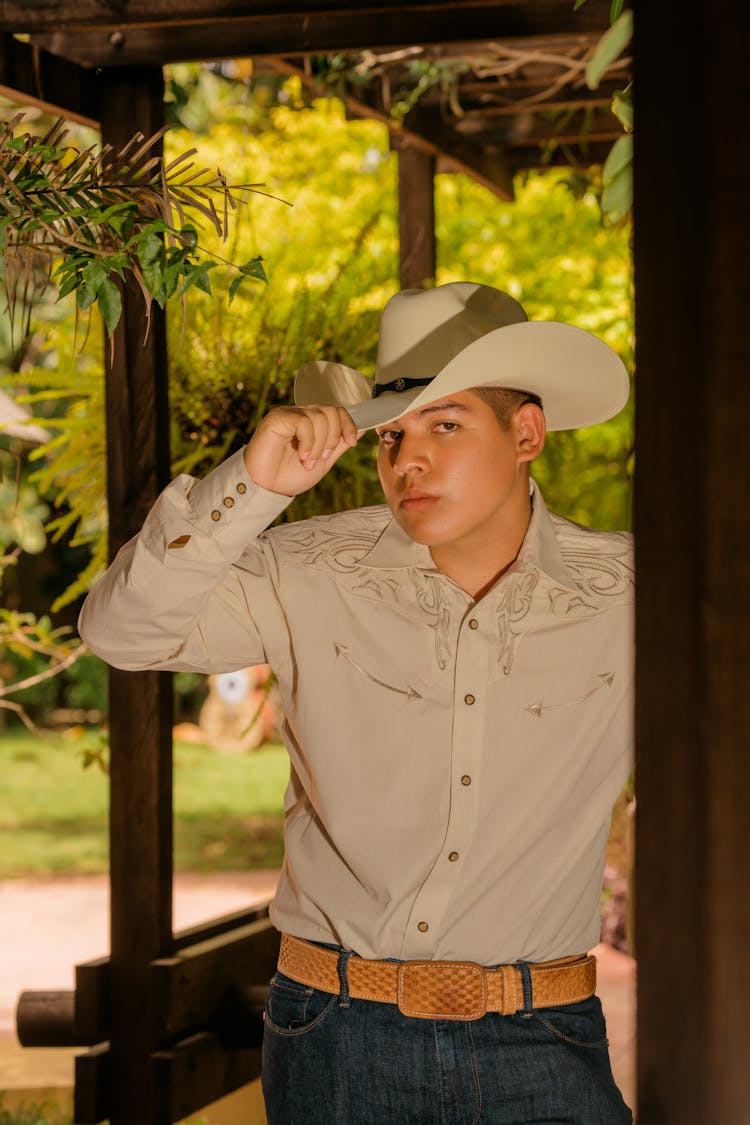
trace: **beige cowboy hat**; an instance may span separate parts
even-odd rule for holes
[[[386,303],[381,319],[375,382],[343,364],[325,361],[309,361],[298,370],[293,391],[296,406],[332,404],[346,408],[360,430],[382,425],[435,400],[478,386],[492,386],[521,390],[541,399],[549,430],[571,429],[601,423],[623,408],[629,396],[629,379],[623,363],[611,348],[595,336],[577,327],[557,322],[529,321],[523,307],[506,293],[484,284],[458,281],[427,290],[408,289],[399,292]]]

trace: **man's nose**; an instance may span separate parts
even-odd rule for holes
[[[405,476],[412,471],[425,471],[428,467],[428,462],[424,448],[418,437],[409,437],[404,434],[401,438],[393,463],[393,471],[400,476]]]

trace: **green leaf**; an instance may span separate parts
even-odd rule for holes
[[[96,301],[97,294],[92,290],[82,280],[76,290],[76,301],[79,308],[84,311],[88,309]]]
[[[185,280],[183,292],[194,286],[211,296],[211,287],[209,271],[217,266],[217,262],[207,261],[196,264],[190,263],[186,263],[185,276]]]
[[[162,240],[157,233],[155,233],[150,225],[139,237],[137,243],[138,256],[141,263],[144,267],[158,261],[164,257],[164,245]]]
[[[163,308],[164,269],[162,263],[158,261],[155,261],[142,266],[142,275],[144,284],[147,290]]]
[[[196,229],[190,225],[186,225],[179,231],[177,236],[181,244],[189,251],[194,251],[197,245],[198,239],[198,235]]]
[[[633,99],[630,90],[630,85],[625,90],[616,92],[613,96],[611,104],[611,110],[628,132],[632,131],[634,124]]]
[[[108,275],[108,271],[102,263],[98,259],[93,259],[83,270],[83,278],[86,285],[93,293],[96,297],[100,288]]]
[[[182,273],[182,262],[176,261],[167,266],[164,272],[164,294],[166,299],[170,298],[176,290]]]
[[[616,60],[627,46],[632,38],[633,28],[633,15],[631,10],[623,12],[612,26],[601,37],[587,65],[585,74],[587,86],[592,90],[597,88],[605,72]]]
[[[197,288],[210,296],[212,292],[211,287],[210,277],[207,271],[203,270],[199,270],[192,278],[188,279],[188,283],[194,283]]]
[[[601,208],[604,215],[613,223],[617,222],[628,214],[632,206],[633,189],[632,184],[632,162],[621,168],[610,182],[605,186],[601,200]]]
[[[610,24],[614,24],[621,14],[624,0],[611,0],[610,15]]]
[[[231,304],[241,284],[248,278],[253,278],[267,283],[267,278],[262,263],[262,257],[258,256],[237,267],[239,270],[239,275],[233,279],[229,287],[228,296],[228,303]]]
[[[97,303],[104,322],[107,333],[111,335],[118,323],[122,312],[122,305],[120,293],[115,283],[107,278],[99,288]]]
[[[241,273],[246,276],[255,278],[267,283],[268,279],[262,264],[262,256],[258,256],[239,266]]]
[[[76,288],[80,283],[80,275],[76,272],[70,272],[63,282],[59,284],[57,300],[61,300]]]
[[[234,278],[230,284],[228,294],[228,303],[231,304],[240,286],[246,278],[244,274],[240,274]]]
[[[632,163],[633,157],[633,138],[631,134],[627,134],[617,139],[610,150],[602,170],[602,179],[605,186],[619,175],[622,170]]]

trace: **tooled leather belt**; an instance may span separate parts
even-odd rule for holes
[[[408,961],[368,960],[351,954],[347,962],[348,991],[351,998],[397,1004],[403,1015],[419,1018],[447,1020],[475,1020],[490,1012],[508,1015],[531,1007],[538,1008],[575,1003],[591,996],[596,988],[596,958],[590,953],[527,965],[531,986],[531,1004],[525,1002],[521,967],[514,965],[501,965],[495,968],[486,968],[473,962],[453,961]],[[295,981],[334,994],[340,993],[339,953],[287,934],[282,934],[278,967],[280,972]]]

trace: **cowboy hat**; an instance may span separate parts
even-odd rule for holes
[[[375,382],[343,364],[314,360],[302,365],[295,378],[294,397],[296,406],[335,405],[346,408],[360,430],[385,424],[416,408],[458,392],[483,385],[526,391],[541,400],[549,430],[580,428],[607,420],[626,404],[630,385],[624,364],[607,344],[584,330],[559,322],[529,321],[522,306],[509,295],[488,285],[457,281],[428,290],[408,289],[398,292],[387,302],[381,318]]]

